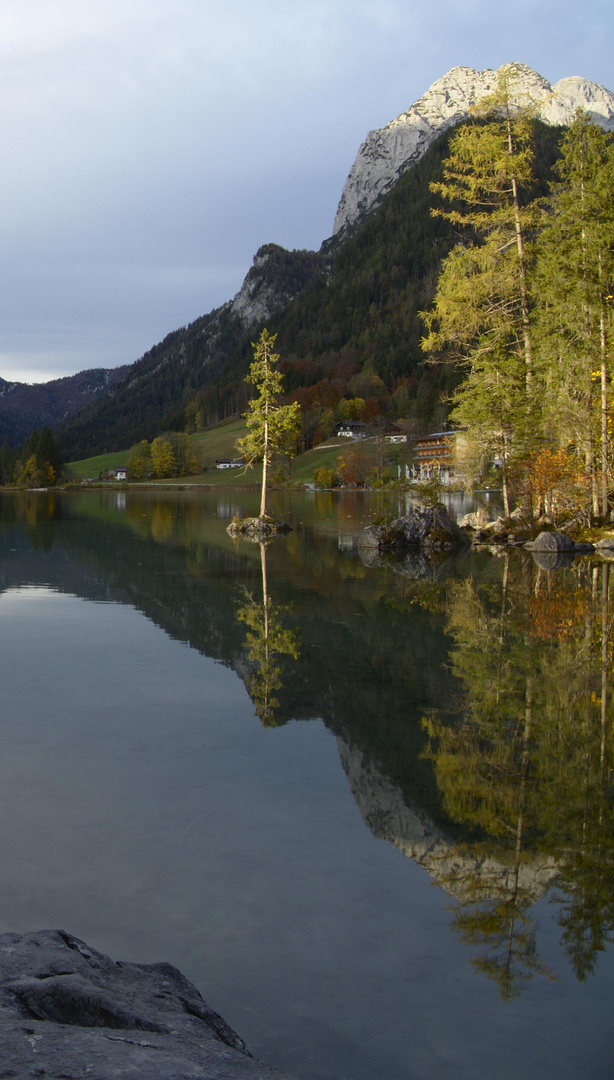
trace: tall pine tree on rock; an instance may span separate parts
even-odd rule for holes
[[[265,518],[267,513],[267,491],[269,467],[275,453],[282,451],[292,452],[296,438],[300,430],[300,405],[296,402],[284,405],[279,401],[283,387],[283,377],[277,368],[280,359],[279,354],[273,352],[276,336],[263,329],[257,343],[253,343],[254,355],[246,381],[256,387],[258,394],[250,401],[247,413],[245,414],[248,434],[237,442],[237,446],[248,467],[262,460],[262,478],[260,518]]]

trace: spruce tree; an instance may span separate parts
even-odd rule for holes
[[[607,516],[609,475],[608,388],[612,375],[612,350],[614,343],[611,303],[614,279],[614,148],[608,135],[581,112],[562,141],[562,155],[557,167],[559,181],[553,187],[550,215],[539,239],[535,291],[539,331],[538,347],[552,439],[562,444],[572,443],[583,454],[593,487],[593,512]]]

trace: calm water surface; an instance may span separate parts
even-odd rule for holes
[[[253,512],[256,496],[235,491],[158,493],[106,492],[69,496],[29,495],[0,497],[0,658],[2,693],[0,931],[62,927],[118,959],[177,964],[242,1036],[254,1054],[304,1080],[491,1080],[516,1077],[599,1080],[611,1076],[614,840],[612,670],[613,572],[598,560],[551,567],[517,551],[501,557],[475,552],[433,564],[420,557],[392,564],[361,558],[355,543],[362,524],[383,507],[368,497],[278,495],[278,505],[295,529],[268,547],[231,541],[224,530],[233,512]]]

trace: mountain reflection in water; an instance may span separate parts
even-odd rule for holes
[[[138,494],[130,491],[79,496],[33,495],[3,497],[0,530],[0,590],[41,583],[84,598],[133,605],[170,636],[233,669],[243,680],[262,724],[268,728],[319,717],[336,737],[340,760],[359,812],[373,835],[390,843],[424,869],[449,896],[452,929],[467,948],[477,972],[490,977],[504,1001],[516,999],[534,976],[547,981],[561,977],[561,965],[542,958],[535,903],[547,895],[556,908],[560,946],[580,982],[593,974],[611,939],[614,915],[613,719],[610,680],[613,664],[611,574],[608,564],[584,559],[549,570],[519,550],[496,556],[473,551],[433,562],[422,555],[394,562],[361,559],[352,542],[371,513],[367,501],[278,496],[296,528],[269,546],[232,542],[224,532],[228,518],[249,503],[249,494]]]

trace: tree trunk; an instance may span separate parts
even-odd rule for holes
[[[607,383],[607,349],[606,326],[604,306],[602,301],[600,315],[600,347],[601,401],[601,454],[602,458],[601,467],[601,511],[603,519],[607,517],[609,508],[608,501],[608,406]]]
[[[261,493],[260,518],[266,517],[267,507],[267,488],[269,447],[268,432],[268,421],[265,421],[264,430],[264,451],[262,467],[262,488]]]
[[[603,776],[606,760],[607,736],[608,672],[609,667],[608,660],[609,628],[609,564],[605,562],[602,566],[602,632],[601,655],[602,678],[601,693],[601,743],[600,762]]]
[[[521,319],[525,365],[525,384],[528,404],[531,398],[533,369],[531,334],[530,330],[530,314],[529,297],[526,276],[526,266],[523,234],[518,187],[516,177],[511,177],[515,223],[516,241],[519,263],[519,274],[521,309]],[[508,142],[510,157],[514,155],[514,144],[511,120],[508,112],[507,124],[508,134]]]

